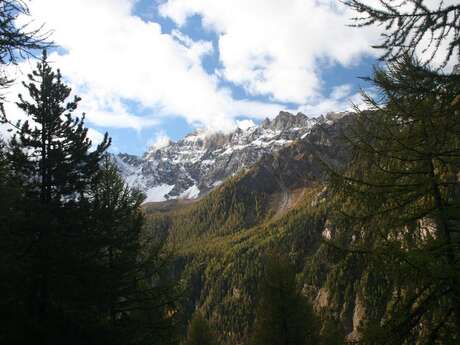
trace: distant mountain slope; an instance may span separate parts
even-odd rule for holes
[[[326,210],[323,202],[325,173],[321,166],[323,160],[339,166],[347,160],[348,152],[339,135],[342,128],[348,124],[351,117],[345,117],[334,122],[325,122],[314,126],[304,138],[263,157],[253,166],[228,179],[201,199],[192,203],[178,200],[146,205],[147,223],[146,231],[165,240],[175,254],[174,274],[184,285],[184,296],[182,308],[189,319],[196,309],[203,311],[218,335],[221,344],[247,344],[255,314],[254,308],[257,301],[258,282],[262,273],[264,255],[272,250],[277,250],[289,256],[296,266],[299,282],[303,287],[304,292],[324,317],[334,317],[340,327],[344,327],[347,333],[354,331],[360,315],[355,302],[355,280],[360,278],[360,272],[354,273],[351,280],[345,279],[337,289],[333,278],[338,274],[333,267],[334,255],[322,242],[323,236],[329,236]]]
[[[280,112],[278,116],[272,120],[267,119],[258,126],[243,129],[239,128],[228,134],[217,133],[209,135],[202,131],[198,130],[177,142],[170,142],[167,146],[160,148],[152,147],[141,157],[124,154],[115,155],[114,159],[127,182],[131,185],[139,188],[147,194],[147,202],[156,202],[175,199],[195,199],[207,193],[228,178],[237,174],[244,169],[252,166],[262,158],[298,141],[304,139],[316,126],[326,126],[344,115],[343,113],[330,114],[326,117],[310,118],[301,113],[294,115],[287,112]]]
[[[172,200],[165,202],[150,203],[145,206],[147,213],[160,214],[170,218],[168,225],[169,237],[182,243],[193,238],[212,235],[225,235],[260,224],[276,216],[280,216],[295,206],[297,201],[301,199],[302,190],[311,188],[324,180],[325,172],[321,164],[326,161],[337,166],[344,163],[347,158],[348,152],[340,137],[341,129],[350,122],[351,116],[346,116],[335,122],[326,123],[325,121],[312,127],[303,140],[294,141],[289,145],[269,154],[265,154],[257,163],[226,180],[198,202],[193,203],[182,200]]]

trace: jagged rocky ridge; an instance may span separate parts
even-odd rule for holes
[[[245,168],[249,168],[263,157],[306,137],[315,126],[330,123],[344,115],[344,113],[332,113],[316,118],[310,118],[300,112],[296,115],[286,112],[281,112],[272,120],[266,119],[258,126],[243,129],[239,128],[228,134],[217,133],[209,134],[202,130],[197,130],[178,142],[172,142],[161,148],[152,147],[141,157],[125,154],[114,155],[114,159],[122,175],[129,184],[142,190],[147,196],[146,202],[155,202],[173,199],[195,199],[207,193],[229,177],[234,175]]]
[[[174,251],[173,277],[184,284],[184,296],[180,308],[188,320],[197,309],[206,316],[219,339],[219,343],[230,345],[248,343],[255,314],[264,255],[274,250],[288,256],[296,268],[299,286],[312,303],[322,324],[331,319],[335,327],[350,339],[354,339],[360,324],[369,315],[365,312],[372,309],[372,296],[360,297],[364,289],[368,289],[366,272],[353,259],[340,264],[342,257],[322,242],[323,237],[336,239],[338,235],[328,219],[324,201],[327,196],[325,181],[326,173],[322,167],[324,162],[336,167],[346,164],[349,157],[349,149],[341,134],[353,120],[353,116],[337,117],[332,121],[330,116],[313,126],[304,138],[262,157],[256,164],[224,182],[204,197],[193,203],[172,202],[149,204],[144,207],[147,218],[146,232],[153,238],[164,240]],[[346,237],[350,234],[340,234]]]

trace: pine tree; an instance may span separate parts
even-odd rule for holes
[[[167,258],[162,252],[162,242],[154,242],[143,233],[144,217],[140,208],[145,196],[138,191],[130,188],[119,175],[116,167],[107,155],[102,164],[101,169],[93,182],[90,194],[91,208],[90,212],[92,219],[91,224],[101,246],[95,246],[100,272],[93,288],[98,298],[100,309],[108,322],[108,330],[111,335],[110,344],[159,344],[168,339],[168,343],[173,342],[173,315],[176,300],[174,288],[165,276],[168,266]]]
[[[72,90],[62,82],[62,77],[59,71],[54,72],[47,61],[46,51],[44,51],[42,59],[37,65],[37,70],[28,76],[29,84],[23,83],[29,94],[30,101],[19,94],[20,102],[16,104],[28,116],[28,120],[16,126],[18,130],[11,143],[12,153],[9,158],[13,163],[13,168],[16,174],[29,177],[26,182],[31,193],[39,198],[42,203],[60,203],[71,202],[83,197],[93,177],[98,170],[98,166],[103,154],[110,144],[107,134],[94,151],[90,151],[92,143],[87,136],[87,129],[84,125],[85,113],[80,118],[72,116],[81,99],[75,95],[72,101],[67,101]]]
[[[9,343],[33,341],[40,344],[63,343],[63,339],[74,338],[66,343],[92,343],[93,335],[99,332],[95,327],[97,318],[96,304],[91,301],[91,280],[95,277],[94,264],[89,255],[94,243],[94,237],[88,222],[87,196],[91,182],[99,170],[99,163],[110,142],[106,134],[103,142],[91,152],[91,142],[87,137],[87,130],[84,126],[84,120],[72,116],[79,101],[78,96],[66,103],[71,91],[62,81],[59,71],[55,73],[46,61],[46,52],[37,66],[37,70],[29,76],[29,83],[24,85],[29,93],[30,101],[21,96],[18,105],[30,119],[17,125],[17,132],[10,143],[6,155],[10,175],[21,182],[20,197],[12,209],[8,210],[8,229],[2,235],[8,244],[4,274],[11,280],[6,292],[9,297],[2,306],[11,314],[8,320],[8,332],[5,336]]]
[[[352,229],[350,254],[364,256],[363,261],[371,271],[376,272],[388,287],[387,308],[381,318],[368,323],[363,342],[371,344],[453,344],[460,340],[460,294],[459,235],[460,205],[458,176],[460,167],[460,125],[458,118],[460,107],[457,97],[460,91],[460,76],[445,76],[428,69],[407,57],[389,65],[387,69],[377,69],[372,80],[380,91],[379,97],[375,98],[365,95],[368,108],[364,111],[357,110],[355,121],[346,134],[353,153],[352,160],[343,172],[332,172],[329,189],[333,200],[331,209],[335,214],[336,225],[346,231]]]
[[[142,194],[127,187],[105,153],[110,141],[106,134],[101,144],[94,148],[88,138],[83,116],[79,119],[74,114],[80,99],[76,97],[66,102],[72,90],[63,83],[59,71],[55,72],[48,63],[45,54],[25,86],[29,93],[29,98],[21,96],[18,105],[29,117],[28,121],[16,125],[16,133],[4,151],[0,151],[0,177],[6,177],[0,183],[0,189],[15,191],[6,198],[0,197],[1,206],[5,206],[6,212],[0,216],[5,223],[0,224],[1,275],[9,278],[0,284],[0,293],[7,297],[0,300],[0,307],[9,317],[4,324],[6,332],[0,332],[0,342],[11,344],[33,343],[50,345],[55,344],[77,345],[174,343],[173,326],[176,311],[174,290],[166,275],[168,271],[168,258],[163,252],[162,243],[150,238],[143,232],[144,218],[140,206],[144,199]]]
[[[319,344],[319,326],[311,306],[306,299],[296,287],[295,276],[295,271],[286,258],[278,255],[272,255],[267,258],[265,265],[265,273],[262,284],[261,294],[256,313],[256,319],[253,330],[252,339],[252,345],[268,345],[272,344],[281,345],[294,345]]]
[[[200,312],[195,312],[194,316],[190,322],[187,333],[187,337],[185,341],[185,345],[215,345],[217,344],[215,335],[212,331],[206,319],[202,316]]]

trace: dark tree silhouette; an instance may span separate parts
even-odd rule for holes
[[[84,113],[80,118],[72,116],[81,99],[76,96],[71,101],[67,101],[72,90],[63,83],[60,71],[54,72],[47,61],[46,52],[44,52],[42,59],[37,65],[37,70],[28,76],[29,83],[23,83],[29,94],[31,102],[19,94],[20,102],[16,105],[28,115],[28,120],[15,126],[18,131],[11,143],[12,154],[10,158],[17,174],[30,177],[26,183],[30,185],[30,191],[40,190],[38,194],[41,202],[46,203],[54,202],[58,204],[73,201],[77,198],[81,197],[88,188],[91,180],[99,168],[99,163],[103,154],[110,144],[107,133],[102,141],[95,150],[90,151],[92,143],[87,136],[87,129],[84,125]],[[3,121],[8,122],[7,117],[3,115]]]
[[[109,332],[111,336],[110,344],[154,344],[173,343],[175,329],[173,328],[176,296],[173,284],[166,278],[169,258],[162,251],[163,243],[150,238],[143,231],[144,217],[140,206],[146,196],[126,185],[113,162],[106,156],[101,165],[101,169],[93,183],[90,194],[91,208],[90,206],[91,227],[99,245],[95,246],[99,275],[93,282],[93,293],[97,295],[102,317],[109,320]]]
[[[353,233],[350,255],[365,255],[365,262],[370,271],[379,275],[382,287],[388,286],[386,309],[381,319],[376,320],[366,333],[365,344],[453,344],[458,342],[460,326],[460,238],[458,234],[460,230],[459,213],[460,206],[458,174],[460,170],[460,128],[458,120],[459,111],[460,75],[445,76],[428,69],[407,57],[391,64],[385,69],[377,69],[372,80],[380,92],[379,97],[364,96],[368,107],[364,112],[358,109],[353,125],[345,132],[353,153],[351,161],[344,172],[332,172],[329,188],[333,202],[331,206],[338,227]]]
[[[365,0],[344,0],[343,2],[361,15],[353,18],[354,26],[360,27],[374,25],[382,26],[385,30],[382,34],[383,42],[374,47],[386,50],[381,58],[391,61],[400,58],[409,51],[413,54],[415,48],[419,46],[422,50],[433,49],[432,55],[426,61],[430,62],[439,51],[440,46],[443,41],[448,42],[448,48],[443,59],[445,65],[460,47],[460,4],[445,5],[443,1],[439,1],[436,7],[431,7],[423,0],[377,0],[380,6],[368,5]]]
[[[254,326],[251,343],[254,345],[314,345],[319,344],[319,324],[314,314],[313,310],[306,297],[301,294],[296,285],[295,276],[295,272],[292,266],[285,257],[277,255],[271,255],[266,259],[265,266],[265,273],[262,282],[261,292],[256,313],[256,320]]]
[[[193,316],[190,322],[187,333],[187,337],[185,341],[185,345],[217,345],[216,339],[216,335],[212,331],[207,321],[198,310]]]
[[[86,339],[86,343],[90,344],[91,334],[99,330],[87,331],[95,327],[98,314],[93,303],[90,282],[97,273],[90,255],[95,244],[95,236],[90,232],[87,199],[91,182],[98,172],[101,159],[110,142],[106,134],[102,143],[92,151],[83,120],[73,116],[80,98],[68,101],[71,90],[63,83],[59,72],[54,72],[46,60],[46,52],[36,69],[29,77],[29,83],[23,83],[30,96],[26,99],[20,96],[18,106],[28,115],[28,120],[16,126],[17,132],[13,137],[6,152],[7,174],[10,181],[20,180],[19,196],[6,211],[8,221],[1,234],[5,250],[2,276],[8,276],[10,280],[1,294],[11,296],[2,303],[2,309],[10,313],[7,340],[11,343],[33,339],[37,343],[50,344],[59,343],[70,334],[74,335],[75,341]]]

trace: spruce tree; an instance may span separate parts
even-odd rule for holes
[[[272,255],[267,258],[265,264],[265,273],[262,281],[261,292],[256,313],[256,320],[253,329],[251,344],[256,345],[314,345],[319,344],[319,325],[312,308],[308,301],[297,288],[295,278],[295,272],[292,266],[284,256]]]
[[[110,337],[110,344],[150,344],[173,343],[173,328],[176,297],[174,293],[174,288],[167,278],[168,258],[162,251],[162,242],[156,241],[143,232],[144,216],[140,207],[145,198],[142,193],[126,185],[110,157],[106,156],[97,175],[92,184],[90,195],[90,205],[91,225],[94,229],[94,234],[99,245],[95,247],[99,274],[93,285],[94,293],[97,297],[102,317],[108,321],[107,326]]]
[[[369,270],[379,275],[387,290],[386,306],[379,318],[368,321],[363,342],[371,344],[454,344],[460,340],[460,294],[459,235],[460,205],[458,176],[460,167],[460,124],[458,120],[460,105],[457,96],[460,92],[460,77],[440,75],[407,57],[389,65],[387,69],[377,69],[372,80],[381,93],[375,98],[365,95],[367,110],[357,112],[354,123],[345,134],[353,152],[352,159],[343,172],[332,171],[329,188],[333,202],[331,206],[336,225],[352,235],[350,239],[350,255],[360,255]]]
[[[28,98],[20,96],[18,106],[28,116],[28,120],[15,126],[17,131],[10,143],[6,155],[10,175],[21,182],[20,197],[14,208],[10,209],[8,229],[2,234],[8,244],[8,261],[4,266],[11,279],[7,299],[4,306],[11,316],[8,320],[8,332],[4,337],[10,344],[31,341],[41,344],[92,342],[96,333],[97,306],[91,298],[91,281],[97,273],[90,253],[95,244],[89,223],[87,198],[91,182],[98,172],[101,159],[110,142],[106,134],[102,143],[91,152],[91,142],[87,137],[87,130],[84,125],[84,115],[80,118],[73,115],[79,101],[78,96],[67,102],[71,89],[63,83],[59,71],[55,73],[47,62],[45,53],[34,72],[29,77],[29,83],[23,83],[29,94]]]

